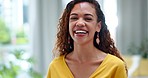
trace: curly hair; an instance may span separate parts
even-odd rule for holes
[[[113,39],[110,37],[110,33],[105,22],[105,17],[100,7],[99,3],[95,0],[72,0],[72,1],[68,3],[60,19],[59,20],[58,28],[57,39],[55,47],[53,51],[57,53],[53,53],[56,55],[58,53],[60,55],[62,55],[72,52],[74,48],[73,43],[73,41],[69,34],[69,30],[68,32],[69,26],[69,20],[68,22],[70,14],[70,13],[73,8],[75,4],[82,2],[87,2],[95,6],[94,8],[95,8],[97,16],[97,22],[100,22],[101,20],[101,29],[99,33],[96,32],[94,35],[94,42],[93,42],[95,47],[100,50],[106,53],[108,53],[116,56],[122,60],[124,61],[124,60],[121,56],[119,52],[115,46]],[[96,39],[98,34],[99,36],[100,42],[101,43],[97,44]],[[69,41],[70,43],[70,44],[68,43]]]

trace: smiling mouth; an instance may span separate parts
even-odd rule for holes
[[[81,30],[77,30],[73,32],[76,34],[87,34],[88,32],[89,31]]]

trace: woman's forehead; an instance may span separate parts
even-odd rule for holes
[[[84,13],[83,12],[85,13],[96,14],[96,12],[94,7],[95,6],[87,2],[82,2],[80,3],[75,4],[75,5],[72,10],[71,13],[76,12]]]

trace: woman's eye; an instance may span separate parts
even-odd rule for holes
[[[83,18],[87,21],[91,21],[93,19],[91,18]]]
[[[75,17],[71,17],[70,20],[77,20],[79,18]]]

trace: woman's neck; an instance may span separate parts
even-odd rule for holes
[[[86,45],[87,44],[83,45],[74,45],[74,50],[71,55],[73,56],[71,57],[74,57],[77,61],[82,62],[94,60],[99,58],[99,54],[102,53],[101,51],[97,49],[94,45],[88,45],[90,44]]]

